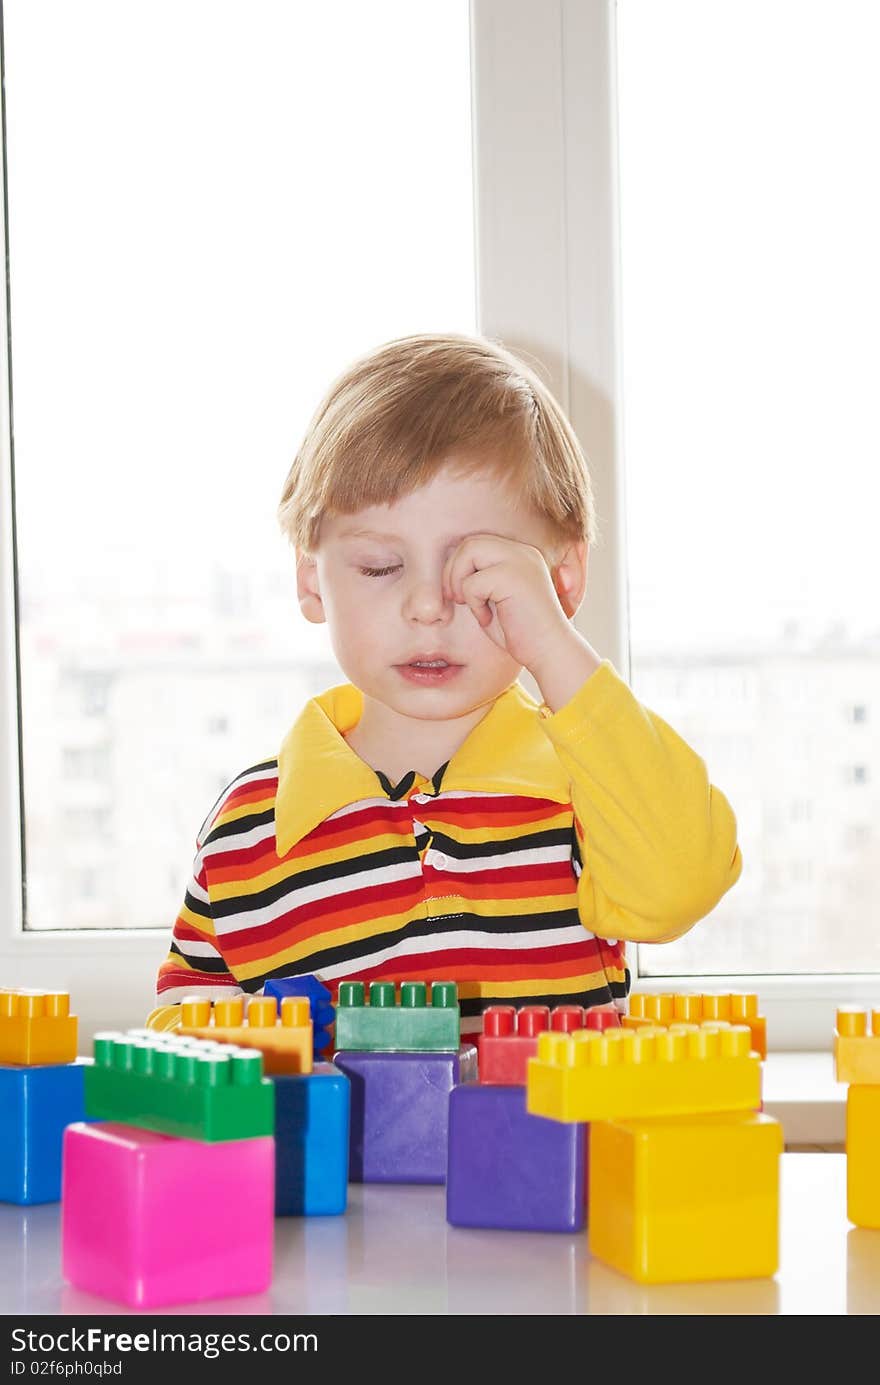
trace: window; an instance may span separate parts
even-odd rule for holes
[[[333,0],[315,7],[254,0],[245,12],[230,0],[163,0],[121,6],[109,0],[9,0],[3,5],[12,392],[28,930],[170,928],[182,899],[198,827],[222,786],[245,766],[273,754],[304,699],[342,679],[323,628],[306,624],[297,608],[293,554],[278,532],[275,513],[285,474],[318,400],[335,375],[364,350],[409,332],[476,330],[468,0],[414,6],[402,0]]]
[[[294,6],[256,0],[246,21],[224,0],[133,5],[5,0],[6,128],[15,430],[29,933],[20,935],[16,725],[8,397],[2,385],[0,754],[0,883],[16,976],[24,984],[80,985],[93,998],[90,1026],[124,1028],[145,1014],[201,813],[254,751],[254,726],[269,753],[304,695],[337,677],[330,650],[296,612],[291,559],[273,525],[280,482],[319,393],[335,370],[378,340],[422,328],[480,330],[532,355],[589,453],[605,540],[592,554],[581,631],[693,743],[736,808],[747,868],[710,920],[680,944],[632,949],[633,968],[648,986],[759,988],[773,1047],[827,1049],[836,1001],[874,1001],[879,958],[868,933],[880,874],[875,722],[878,650],[873,610],[876,422],[866,410],[878,368],[869,325],[878,315],[870,56],[876,49],[874,6],[863,3],[596,0],[505,6],[499,0]],[[121,764],[155,778],[141,821],[115,795]],[[59,608],[58,628],[44,629],[47,600]],[[50,811],[47,786],[66,798]]]
[[[860,1],[802,4],[792,0],[665,0],[618,0],[618,35],[623,387],[632,683],[637,695],[691,740],[737,812],[745,873],[704,925],[673,945],[638,952],[641,975],[866,973],[880,971],[876,916],[880,902],[880,743],[863,733],[880,703],[880,561],[876,539],[880,426],[875,406],[880,306],[880,186],[874,175],[880,96],[876,75],[880,11]]]

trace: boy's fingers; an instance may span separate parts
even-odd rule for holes
[[[478,593],[472,593],[466,597],[467,604],[480,625],[483,629],[491,624],[494,616],[494,608],[493,604],[488,596],[482,596]]]

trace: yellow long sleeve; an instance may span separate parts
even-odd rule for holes
[[[724,794],[710,783],[705,762],[663,719],[642,705],[608,659],[603,661],[570,701],[556,712],[543,717],[541,722],[570,778],[573,805],[583,865],[578,887],[578,910],[585,926],[600,937],[640,942],[668,942],[678,938],[709,913],[740,876],[743,867],[735,816]]]

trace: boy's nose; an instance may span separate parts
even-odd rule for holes
[[[407,614],[415,618],[436,618],[440,615],[448,615],[454,612],[454,603],[451,598],[444,598],[440,574],[435,578],[415,581],[405,596],[405,605]]]

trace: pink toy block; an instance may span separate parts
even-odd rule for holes
[[[62,1177],[62,1271],[72,1286],[139,1309],[236,1296],[264,1291],[271,1281],[274,1225],[274,1136],[209,1143],[180,1138],[110,1122],[76,1123],[67,1127],[64,1138]]]

